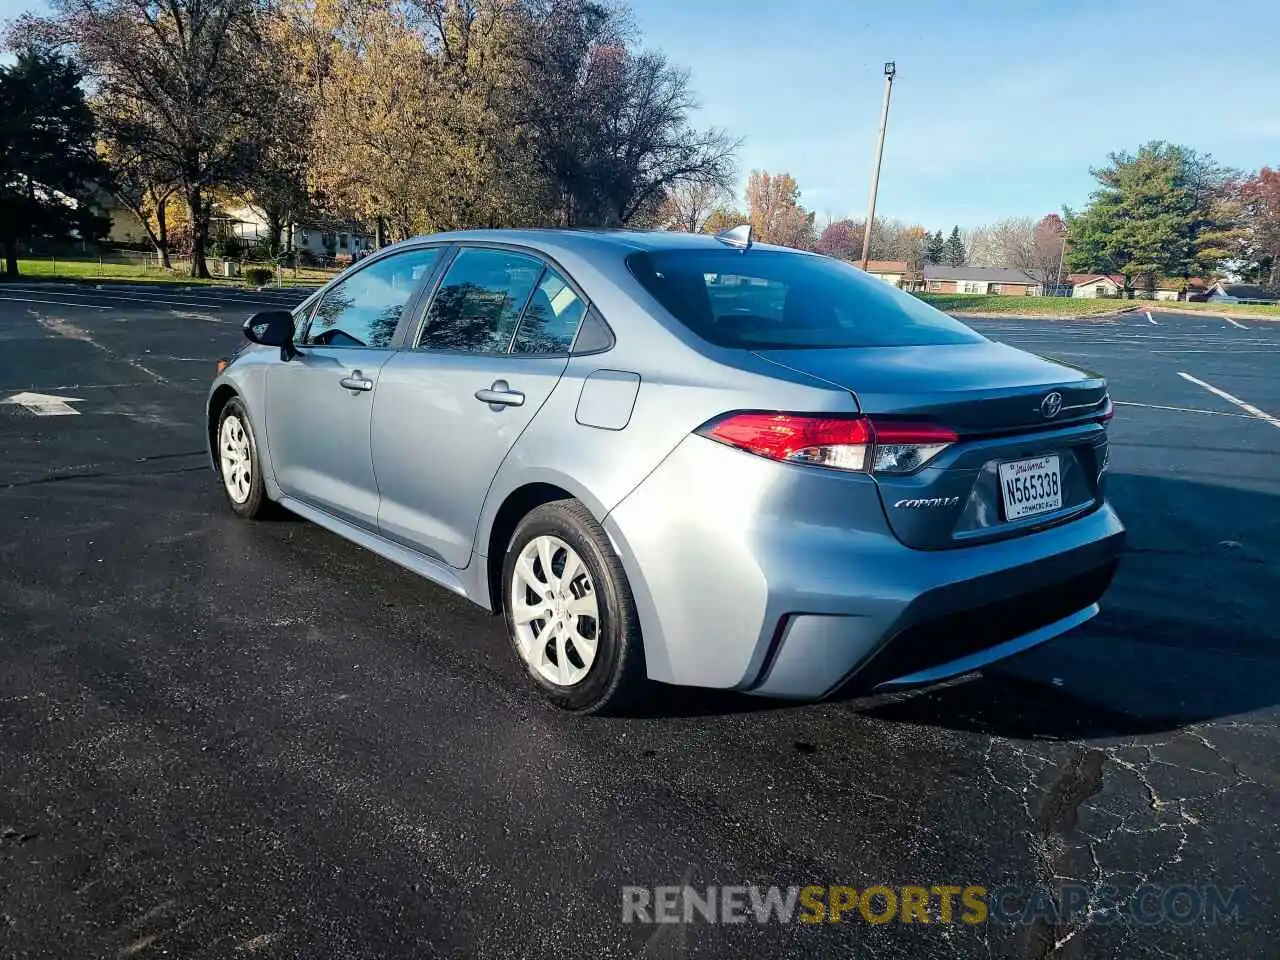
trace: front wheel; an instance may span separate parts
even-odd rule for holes
[[[224,492],[233,511],[242,518],[255,519],[264,515],[272,506],[265,493],[260,456],[251,424],[243,404],[238,398],[232,398],[223,408],[220,414],[217,431],[217,451],[219,472]]]
[[[531,511],[517,527],[504,558],[502,577],[505,615],[512,646],[526,668],[526,674],[547,699],[561,708],[585,713],[611,712],[635,700],[647,687],[640,628],[634,600],[621,564],[599,523],[579,501],[567,500],[545,504]]]

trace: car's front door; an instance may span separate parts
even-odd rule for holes
[[[399,351],[383,369],[371,429],[373,456],[381,493],[379,523],[382,534],[461,569],[469,562],[479,515],[492,479],[517,438],[539,410],[563,374],[586,304],[564,277],[532,255],[499,248],[463,247],[449,266],[428,308],[420,335],[410,349]]]
[[[381,370],[387,362],[403,309],[423,283],[440,254],[438,247],[406,250],[371,262],[328,289],[296,334],[297,356],[269,367],[266,388],[266,432],[276,480],[287,495],[372,530],[377,528],[378,493],[373,469],[369,439],[370,413]]]

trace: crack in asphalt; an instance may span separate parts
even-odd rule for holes
[[[53,472],[37,477],[0,484],[0,489],[10,489],[75,480],[120,477],[138,477],[168,475],[209,469],[208,464],[157,470],[139,470],[123,469],[129,464],[143,464],[159,461],[179,459],[198,456],[207,458],[207,450],[197,450],[151,455],[127,461],[122,461],[81,464],[58,468]],[[110,470],[94,470],[90,468],[109,466],[118,467]]]
[[[1022,955],[1030,960],[1043,960],[1060,955],[1070,943],[1083,952],[1083,939],[1078,939],[1098,922],[1126,920],[1117,901],[1103,901],[1125,887],[1137,890],[1181,862],[1202,820],[1192,805],[1210,804],[1242,786],[1263,786],[1205,735],[1202,725],[1192,724],[1164,738],[1142,742],[1135,737],[1097,748],[1076,742],[1065,744],[1068,754],[1050,784],[1041,791],[1036,787],[1054,760],[1009,738],[990,737],[981,759],[982,770],[991,786],[1015,795],[1023,807],[1030,850],[1040,865],[1041,883],[1052,900],[1048,906],[1058,922],[1038,916],[1026,930]],[[1120,837],[1154,837],[1173,833],[1175,848],[1153,863],[1143,855],[1132,869],[1104,864],[1106,848]],[[1211,790],[1167,797],[1152,780],[1151,771],[1161,766],[1217,780]],[[1159,753],[1188,741],[1201,746],[1224,770],[1164,759]],[[1086,884],[1089,892],[1082,916],[1062,917],[1061,889],[1067,884]],[[1140,791],[1141,803],[1128,811],[1109,809],[1106,802],[1121,795],[1116,776],[1130,776]],[[996,773],[996,749],[1005,750],[1025,775],[1017,786]],[[1090,826],[1092,820],[1113,821],[1104,831]],[[1144,947],[1166,956],[1174,956],[1144,940]],[[1256,727],[1249,724],[1230,723],[1224,729]],[[1033,812],[1032,799],[1038,793],[1042,799]]]

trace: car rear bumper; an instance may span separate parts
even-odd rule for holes
[[[1012,539],[943,551],[919,551],[903,546],[889,530],[874,484],[864,476],[773,463],[699,437],[690,437],[606,518],[605,525],[625,565],[641,619],[650,677],[661,681],[804,699],[825,697],[850,679],[867,688],[930,682],[972,670],[1061,634],[1090,618],[1114,571],[1124,540],[1124,529],[1108,504],[1058,527]]]

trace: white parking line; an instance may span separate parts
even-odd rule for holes
[[[1226,316],[1223,316],[1223,319],[1230,324],[1240,329],[1249,329],[1244,325],[1239,323],[1230,317]]]
[[[243,305],[279,304],[281,300],[269,298],[248,298],[235,295],[223,297],[207,294],[202,296],[177,293],[187,299],[170,299],[139,291],[138,295],[109,291],[84,292],[67,290],[58,293],[65,297],[83,297],[87,299],[145,303],[184,307],[198,307],[202,306],[227,309],[234,309]],[[27,290],[20,287],[7,287],[14,292],[32,293],[39,297],[48,296],[51,291],[41,290]],[[65,305],[78,306],[92,306],[87,303],[64,301],[41,301],[45,302],[60,302]]]
[[[1145,311],[1145,314],[1149,322],[1153,325],[1159,325],[1159,323],[1154,320],[1150,311]]]
[[[27,303],[70,306],[88,309],[111,310],[116,308],[106,306],[101,306],[81,303],[56,300],[49,300],[25,298],[0,296],[0,300]]]
[[[1253,416],[1263,420],[1280,430],[1280,418],[1275,417],[1240,399],[1210,384],[1184,372],[1179,372],[1179,376],[1234,404]]]
[[[1199,414],[1241,419],[1251,419],[1248,415],[1212,410],[1165,405],[1149,404],[1137,402],[1114,400],[1113,404],[1117,406],[1123,406],[1168,411]]]

